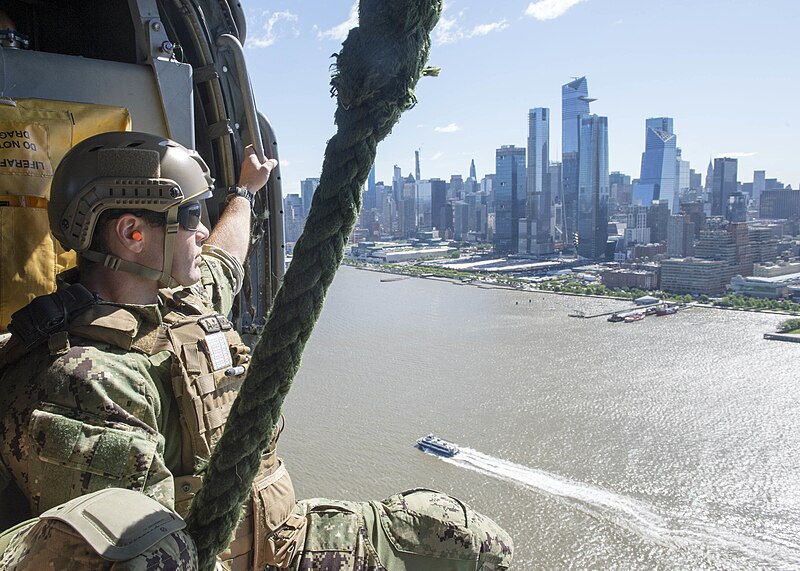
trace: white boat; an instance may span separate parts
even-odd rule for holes
[[[457,445],[437,437],[432,434],[426,436],[417,440],[417,447],[424,451],[434,453],[434,454],[446,457],[452,457],[459,453],[459,449]]]

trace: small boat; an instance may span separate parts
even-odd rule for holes
[[[677,304],[672,306],[660,307],[656,312],[656,316],[664,316],[676,314],[678,312],[678,308]]]
[[[625,317],[624,320],[627,323],[635,322],[644,319],[645,315],[645,313],[634,313]]]
[[[459,447],[453,443],[437,437],[432,434],[426,436],[417,440],[417,447],[421,450],[445,457],[452,457],[459,453]]]

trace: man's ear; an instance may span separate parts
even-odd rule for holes
[[[132,214],[124,214],[115,220],[114,229],[114,239],[124,248],[134,253],[142,253],[145,241],[149,238],[147,230],[147,226],[142,219]]]

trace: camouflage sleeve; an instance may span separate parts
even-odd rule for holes
[[[4,453],[15,480],[28,498],[32,511],[37,514],[71,499],[103,488],[120,487],[143,492],[171,509],[174,503],[173,479],[164,462],[164,439],[158,429],[161,405],[156,382],[149,371],[146,357],[105,346],[102,350],[91,346],[73,346],[68,352],[54,361],[39,382],[18,386],[12,404],[16,411],[11,416],[17,438]]]
[[[241,291],[244,278],[244,270],[240,262],[226,251],[218,247],[206,244],[203,249],[201,272],[201,280],[192,289],[193,293],[210,302],[210,308],[219,313],[226,315],[231,311],[234,297]]]

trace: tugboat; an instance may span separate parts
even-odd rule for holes
[[[452,457],[459,453],[459,449],[457,445],[437,437],[431,434],[417,440],[417,446],[421,451],[430,452],[437,455],[445,457]]]

